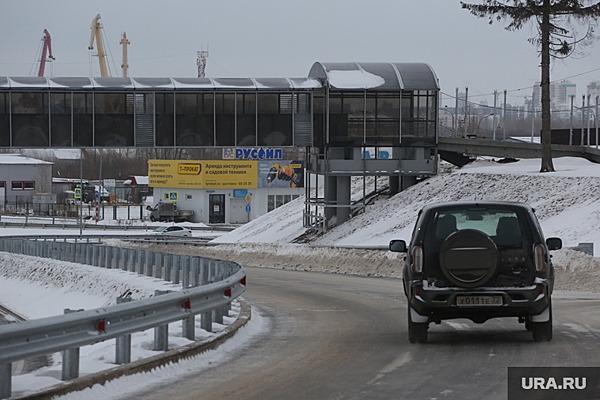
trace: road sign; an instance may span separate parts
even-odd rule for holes
[[[178,200],[178,192],[169,192],[169,202],[177,202]]]
[[[74,198],[77,199],[81,199],[81,188],[77,187],[75,188],[74,189]]]
[[[249,204],[248,203],[245,207],[245,211],[248,213],[252,212],[251,211],[251,205]]]

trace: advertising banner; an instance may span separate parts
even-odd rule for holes
[[[148,165],[149,187],[210,189],[221,188],[225,189],[244,188],[258,188],[258,166],[257,161],[247,160],[215,160],[205,161],[191,160],[187,161],[177,160],[149,160]]]
[[[281,160],[279,161],[259,161],[259,168],[258,187],[265,188],[269,187],[276,188],[304,188],[304,166],[302,161],[294,160]]]
[[[216,160],[214,161],[203,161],[204,165],[203,174],[204,172],[204,188],[257,188],[257,161],[227,160]]]

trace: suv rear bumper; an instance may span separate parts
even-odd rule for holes
[[[430,322],[438,322],[445,319],[464,318],[470,319],[476,322],[483,322],[489,319],[499,317],[527,317],[540,314],[550,305],[549,284],[547,280],[538,278],[534,285],[521,288],[501,288],[485,287],[473,289],[455,288],[424,288],[422,281],[411,281],[407,295],[408,300],[413,309],[419,314],[428,317]],[[473,305],[469,306],[457,305],[457,296],[502,296],[502,305]]]

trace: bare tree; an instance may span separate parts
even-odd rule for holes
[[[554,171],[551,148],[550,84],[550,63],[551,57],[562,59],[573,55],[580,48],[590,44],[594,36],[594,28],[597,24],[595,18],[600,17],[600,2],[588,0],[508,0],[504,1],[490,0],[484,0],[482,4],[472,4],[461,2],[462,8],[469,10],[472,14],[480,18],[487,17],[490,23],[507,19],[511,20],[506,29],[511,31],[521,29],[525,23],[531,21],[537,24],[538,36],[528,40],[539,48],[541,60],[542,124],[542,159],[540,172],[549,172]],[[573,21],[588,26],[584,34],[580,36],[573,25]]]

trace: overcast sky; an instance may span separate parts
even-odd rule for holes
[[[537,49],[526,41],[536,33],[530,25],[517,32],[505,31],[503,22],[491,25],[461,9],[459,0],[219,0],[175,0],[167,1],[145,0],[51,0],[2,0],[0,4],[0,76],[36,76],[44,28],[50,31],[55,62],[46,67],[46,76],[99,76],[98,60],[88,51],[91,21],[100,13],[112,76],[121,76],[121,33],[126,31],[129,42],[129,77],[197,77],[196,55],[198,50],[209,50],[206,77],[306,77],[313,62],[427,62],[437,72],[442,92],[453,96],[456,88],[469,88],[470,101],[480,102],[486,94],[508,89],[508,103],[522,104],[526,96],[530,96],[533,83],[541,79]],[[589,81],[600,81],[600,42],[586,49],[587,56],[556,62],[552,70],[552,80],[569,79],[577,84],[577,103]]]

